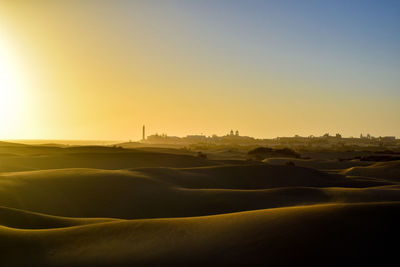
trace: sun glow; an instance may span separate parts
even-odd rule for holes
[[[0,138],[5,138],[15,133],[16,133],[19,119],[23,109],[21,89],[21,83],[22,75],[20,75],[17,67],[16,61],[12,52],[4,35],[0,31]]]

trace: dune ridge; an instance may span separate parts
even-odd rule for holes
[[[0,239],[6,241],[0,244],[0,248],[3,253],[2,262],[17,264],[27,263],[44,266],[106,266],[111,264],[115,266],[136,265],[164,265],[168,264],[215,265],[227,264],[232,265],[264,263],[283,266],[292,265],[313,265],[357,264],[378,263],[384,256],[386,261],[396,258],[395,247],[388,245],[400,238],[400,231],[397,226],[400,222],[399,203],[384,202],[363,204],[334,204],[280,208],[200,217],[132,220],[108,222],[57,229],[41,230],[24,230],[0,227]],[[284,257],[289,250],[292,257]]]
[[[157,150],[153,151],[148,151],[136,149],[125,149],[117,147],[88,146],[66,147],[39,146],[27,145],[0,145],[0,172],[11,172],[35,170],[57,169],[64,168],[91,168],[117,170],[120,169],[144,167],[193,167],[217,165],[222,164],[218,161],[210,160],[184,153],[167,153],[168,151]]]
[[[130,219],[199,216],[258,209],[337,202],[357,202],[396,201],[400,200],[400,189],[382,187],[392,183],[375,181],[360,181],[337,175],[322,174],[321,172],[299,167],[290,167],[289,171],[283,166],[247,165],[243,166],[207,167],[178,169],[174,168],[141,168],[130,170],[66,169],[6,173],[0,174],[0,205],[23,210],[66,217],[98,217]]]
[[[65,217],[55,216],[33,212],[23,210],[0,206],[0,225],[11,228],[28,229],[44,229],[59,228],[90,224],[106,222],[115,221],[115,219],[105,218],[71,218]]]
[[[345,175],[362,176],[376,178],[396,182],[400,182],[400,161],[391,161],[387,162],[381,162],[375,163],[369,166],[357,167],[353,167],[342,171],[341,173]]]

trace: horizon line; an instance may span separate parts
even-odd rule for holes
[[[61,141],[84,142],[125,142],[128,140],[128,142],[139,142],[144,141],[141,139],[137,140],[129,139],[84,139],[64,138],[66,139],[60,138],[24,138],[10,139],[0,139],[0,141],[4,142],[23,141]],[[312,136],[315,138],[324,137],[324,135],[316,136],[317,135],[300,136],[302,135],[286,136],[278,136],[271,138],[264,137],[260,138],[254,137],[253,136],[239,135],[239,137],[248,137],[261,140],[271,140],[279,138],[308,138]],[[169,135],[165,135],[168,137],[172,137],[185,138],[189,136],[203,136],[211,139],[213,135],[195,134],[190,134],[185,136]],[[395,140],[400,139],[399,136],[394,135],[376,136],[370,135],[371,138],[388,137],[395,137]],[[341,138],[348,138],[361,139],[360,136],[341,136]],[[225,135],[220,135],[222,136],[217,135],[215,136],[220,137],[229,136],[229,134]],[[147,135],[146,138],[149,136],[153,136],[157,134],[158,133]],[[329,135],[329,137],[335,137],[335,135]],[[161,136],[164,134],[159,134],[157,135]]]

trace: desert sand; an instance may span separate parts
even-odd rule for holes
[[[81,146],[76,147],[29,145],[1,142],[0,147],[0,263],[4,266],[112,266],[155,265],[247,265],[258,264],[280,266],[339,265],[379,265],[392,262],[396,259],[396,244],[400,236],[399,226],[400,220],[400,161],[376,162],[314,158],[299,159],[271,158],[259,161],[240,160],[215,153],[210,158],[197,156],[194,152],[168,148],[138,148],[126,149],[119,147]]]

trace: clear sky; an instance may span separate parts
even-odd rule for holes
[[[152,0],[134,1],[17,1],[0,2],[0,139],[110,139],[115,140],[140,139],[142,125],[146,124],[148,133],[164,133],[181,136],[188,134],[226,134],[230,129],[239,130],[242,135],[261,137],[334,134],[338,132],[345,136],[358,136],[362,132],[376,136],[393,135],[400,136],[400,0],[336,0],[216,1],[206,0],[192,1]]]

